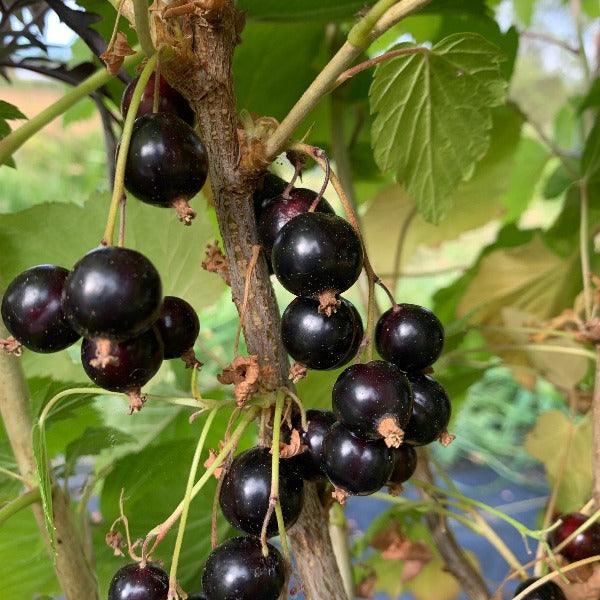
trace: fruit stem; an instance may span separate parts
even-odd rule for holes
[[[135,120],[143,92],[154,69],[158,58],[156,54],[149,58],[140,75],[132,96],[130,105],[124,125],[118,155],[115,172],[113,191],[106,227],[101,243],[106,246],[113,245],[114,233],[119,206],[121,199],[124,194],[124,183],[125,171],[131,137]]]
[[[56,102],[45,109],[16,129],[0,141],[0,165],[4,164],[26,141],[56,118],[62,114],[79,101],[107,83],[114,77],[103,67],[65,94]],[[138,63],[143,57],[143,53],[139,52],[137,54],[127,57],[123,64],[123,68],[128,68]]]
[[[155,115],[159,110],[160,100],[160,60],[157,60],[155,72],[154,88],[153,97],[153,106],[152,111]]]
[[[290,181],[284,190],[281,194],[284,199],[289,200],[291,191],[294,187],[296,181],[300,175],[304,166],[302,162],[299,161],[294,164],[294,174]]]
[[[252,407],[246,414],[233,433],[231,437],[224,445],[212,464],[206,470],[193,487],[191,494],[191,499],[195,498],[216,470],[225,460],[229,453],[236,445],[244,432],[257,415],[259,407]],[[148,533],[143,543],[142,550],[143,556],[150,557],[158,545],[181,516],[183,509],[184,502],[182,501],[165,521],[154,528]],[[154,537],[155,541],[150,551],[147,551],[147,546]]]
[[[252,255],[248,263],[245,276],[244,292],[242,304],[240,311],[240,317],[234,341],[234,346],[233,350],[234,358],[238,356],[240,338],[246,315],[252,279],[252,275],[260,255],[261,245],[252,245]]]
[[[292,400],[296,405],[300,413],[301,419],[301,426],[304,432],[307,428],[307,421],[306,410],[299,396],[286,386],[283,386],[279,388],[280,393],[281,392]]]
[[[154,45],[150,31],[149,17],[148,4],[147,0],[133,0],[134,15],[135,21],[135,27],[140,44],[145,54],[149,59],[155,52]]]
[[[17,497],[0,508],[0,526],[8,519],[22,509],[27,507],[37,502],[41,499],[40,487],[35,487]]]
[[[169,585],[168,600],[176,599],[179,597],[177,591],[177,571],[180,554],[192,496],[192,490],[201,457],[207,437],[213,422],[218,412],[219,407],[215,407],[209,413],[203,427],[196,447],[188,477],[179,526],[174,548],[169,576]]]
[[[119,226],[118,247],[124,247],[125,243],[126,221],[126,194],[123,193],[119,205]]]
[[[315,156],[318,154],[323,162],[324,164],[324,181],[320,190],[318,194],[315,198],[309,209],[309,212],[314,212],[318,206],[322,198],[329,183],[330,179],[331,168],[329,159],[327,155],[323,150],[319,148],[315,148]]]

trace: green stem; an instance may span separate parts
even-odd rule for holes
[[[39,487],[35,487],[16,498],[0,508],[0,526],[8,519],[22,509],[27,507],[34,503],[39,502],[41,498],[40,490]]]
[[[103,68],[63,95],[59,100],[42,111],[0,141],[0,164],[4,164],[8,158],[30,138],[52,121],[79,101],[92,93],[110,81],[114,77]],[[139,62],[144,57],[141,52],[125,58],[123,65],[127,69]]]
[[[370,34],[380,17],[398,1],[396,0],[379,0],[369,11],[350,31],[347,38],[349,43],[356,47],[364,49],[370,45]]]
[[[139,42],[143,50],[147,57],[151,57],[155,53],[155,49],[150,30],[148,5],[147,0],[133,0],[134,13],[135,19],[135,26]]]
[[[584,301],[586,320],[590,320],[592,316],[593,304],[593,299],[591,285],[591,274],[589,248],[589,199],[587,181],[581,181],[579,185],[580,195],[580,230],[579,234],[580,242],[580,254],[582,277],[583,281]]]
[[[124,126],[116,165],[113,192],[106,227],[102,241],[103,245],[113,245],[115,227],[118,213],[119,205],[124,192],[124,182],[125,170],[131,137],[134,123],[143,92],[150,77],[155,68],[158,56],[155,54],[148,60],[141,73],[133,93]]]
[[[0,466],[0,474],[2,474],[6,476],[14,479],[17,480],[26,485],[30,484],[27,480],[20,475],[10,470]]]
[[[344,509],[338,502],[334,502],[329,511],[329,531],[333,549],[338,566],[344,585],[344,589],[348,599],[354,598],[354,586],[353,569],[348,546],[348,531],[346,518],[344,513]]]
[[[189,473],[185,494],[183,501],[183,507],[174,549],[169,577],[170,583],[169,598],[171,598],[172,591],[177,595],[177,569],[184,535],[192,496],[192,491],[201,456],[203,451],[207,436],[210,430],[213,421],[217,414],[219,408],[215,407],[210,412],[203,427],[193,458]]]

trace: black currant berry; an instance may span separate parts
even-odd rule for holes
[[[221,509],[227,520],[236,528],[249,534],[260,535],[270,500],[272,456],[267,448],[256,447],[237,455],[224,477],[219,498]],[[281,459],[279,465],[279,498],[286,528],[291,527],[297,520],[302,509],[304,497],[303,481],[289,459]],[[277,521],[274,514],[267,527],[267,534],[270,538],[278,533]]]
[[[330,481],[338,488],[344,492],[356,495],[368,495],[377,491],[388,481],[393,465],[393,453],[382,440],[371,440],[359,437],[354,434],[345,426],[341,423],[336,423],[328,430],[323,443],[323,452],[325,471]]]
[[[206,596],[205,596],[202,594],[194,594],[189,596],[188,596],[187,600],[207,600]]]
[[[200,326],[198,317],[191,305],[181,298],[170,296],[165,296],[160,315],[156,322],[156,326],[160,333],[164,346],[164,358],[167,359],[179,358],[192,348],[199,334]]]
[[[83,339],[81,351],[81,360],[84,369],[89,378],[102,388],[111,391],[129,393],[132,397],[132,410],[137,410],[141,407],[134,403],[139,397],[139,389],[147,383],[157,372],[163,359],[163,346],[158,329],[152,328],[138,336],[121,342],[114,342],[103,339],[97,340]],[[100,347],[104,343],[110,344],[108,350]]]
[[[165,78],[159,76],[159,103],[157,112],[162,113],[173,113],[183,120],[191,126],[194,122],[194,113],[189,104],[181,94],[169,85]],[[136,117],[153,113],[154,95],[155,87],[155,74],[153,73],[150,77],[143,91],[140,103]],[[136,77],[125,89],[121,101],[121,112],[124,119],[127,115],[135,87],[140,77]]]
[[[421,306],[410,304],[399,304],[386,311],[377,322],[375,333],[375,341],[377,350],[381,356],[405,371],[420,371],[433,364],[441,354],[444,342],[444,332],[442,324],[432,312]]]
[[[414,448],[408,445],[403,445],[398,448],[393,449],[393,468],[388,480],[387,484],[393,486],[398,486],[400,485],[412,477],[417,467],[417,454]]]
[[[600,554],[600,522],[593,522],[586,530],[579,534],[559,552],[570,562],[573,562],[585,559]],[[588,517],[580,513],[573,513],[561,516],[562,524],[550,533],[550,544],[553,548],[561,543],[588,520]]]
[[[84,256],[75,266],[66,281],[63,293],[63,309],[70,324],[79,333],[87,338],[109,338],[113,340],[121,340],[133,337],[147,329],[154,323],[160,314],[162,302],[162,289],[160,277],[155,267],[145,256],[131,249],[110,246],[97,248]]]
[[[300,297],[294,299],[288,306],[282,316],[281,330],[282,340],[288,354],[296,361],[311,369],[326,370],[341,367],[352,359],[362,339],[362,322],[357,312],[349,301],[340,297],[341,303],[336,313],[327,316],[319,311],[319,301],[310,298]]]
[[[311,190],[302,188],[292,188],[287,199],[281,194],[272,199],[263,210],[258,223],[258,233],[259,241],[262,246],[269,265],[274,242],[282,228],[293,218],[300,214],[307,213],[318,194]],[[333,215],[334,211],[325,199],[321,199],[316,209],[317,211]]]
[[[440,438],[446,431],[451,415],[451,405],[448,397],[443,387],[432,377],[419,373],[408,373],[408,378],[412,387],[414,399],[412,413],[405,431],[404,441],[415,446],[426,445]]]
[[[333,410],[337,419],[358,435],[374,439],[384,438],[388,446],[398,447],[402,443],[403,431],[411,416],[413,402],[412,389],[406,376],[398,367],[388,362],[379,360],[363,364],[355,364],[348,367],[340,374],[333,388],[332,397]]]
[[[190,223],[195,214],[187,202],[200,191],[205,182],[208,169],[208,161],[205,146],[190,126],[173,114],[165,113],[147,114],[137,119],[134,125],[125,169],[125,186],[130,193],[143,202],[162,207],[173,207],[183,222]]]
[[[314,480],[324,478],[325,474],[323,460],[323,441],[326,434],[329,429],[335,422],[335,417],[333,413],[329,411],[311,409],[307,411],[307,430],[301,433],[301,443],[307,447],[305,451],[291,458],[299,474],[306,480]],[[301,429],[300,420],[298,417],[294,419],[294,424],[296,428]]]
[[[118,570],[111,581],[108,594],[108,600],[166,600],[169,588],[169,578],[166,572],[157,566],[148,564],[142,569],[138,563],[133,563],[125,566]]]
[[[277,600],[282,592],[285,582],[285,563],[279,551],[268,543],[268,549],[269,553],[267,557],[263,557],[260,539],[248,536],[229,539],[212,551],[207,560],[202,578],[204,592],[210,600]]]
[[[283,192],[288,186],[287,182],[273,173],[267,172],[253,193],[253,203],[256,222],[258,223],[265,208]]]
[[[275,274],[282,285],[289,291],[298,296],[315,297],[326,294],[330,295],[343,292],[352,286],[358,278],[363,264],[363,253],[361,241],[351,225],[339,216],[318,212],[300,214],[289,221],[279,232],[273,245],[272,256],[272,263]]]
[[[12,336],[22,345],[36,352],[46,353],[59,351],[73,344],[80,336],[68,323],[63,313],[61,302],[64,285],[69,273],[67,269],[53,265],[40,265],[26,270],[17,276],[9,285],[2,300],[1,312],[4,323]]]
[[[524,598],[524,600],[567,600],[566,596],[560,587],[552,581],[549,581],[527,594]],[[528,587],[538,580],[535,578],[531,578],[523,582],[516,588],[513,598],[515,597]]]

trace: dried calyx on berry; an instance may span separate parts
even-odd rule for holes
[[[125,171],[125,187],[134,196],[145,203],[161,207],[171,207],[175,209],[180,220],[189,225],[196,215],[189,205],[189,200],[201,190],[206,180],[208,169],[208,158],[204,144],[189,125],[172,113],[156,113],[142,116],[135,121],[129,147]]]

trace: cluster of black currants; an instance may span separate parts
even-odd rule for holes
[[[125,171],[125,187],[134,196],[145,203],[161,207],[171,207],[175,209],[181,221],[189,225],[195,216],[188,201],[200,191],[206,180],[208,168],[207,152],[203,143],[193,130],[194,113],[187,101],[160,76],[158,86],[153,73],[144,89],[132,131]],[[126,89],[122,98],[121,109],[124,118],[128,112],[134,90],[138,80],[134,79]],[[157,111],[153,113],[154,95],[157,86],[159,97]]]
[[[143,254],[131,249],[110,246],[96,248],[84,256],[70,271],[60,266],[44,265],[33,267],[21,273],[9,284],[2,301],[1,310],[3,321],[17,344],[39,353],[57,352],[73,344],[82,336],[81,359],[84,370],[93,382],[106,390],[128,393],[132,410],[139,410],[142,401],[140,390],[157,372],[163,360],[181,357],[189,359],[201,325],[194,310],[184,299],[171,296],[163,297],[160,276],[153,264]]]
[[[254,198],[259,238],[270,268],[284,288],[298,297],[289,304],[282,316],[281,337],[288,354],[304,367],[319,370],[335,369],[347,364],[357,353],[363,337],[363,325],[360,315],[352,303],[339,295],[356,282],[363,266],[363,252],[361,240],[348,222],[336,215],[327,201],[308,189],[289,187],[286,182],[275,176],[269,174]]]

